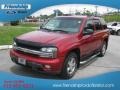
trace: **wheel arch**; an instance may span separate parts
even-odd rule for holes
[[[73,52],[77,55],[78,61],[78,65],[79,67],[80,57],[80,48],[72,48],[74,49],[70,49],[67,53],[66,57],[72,52]]]
[[[117,36],[119,31],[120,33],[120,29],[117,30]]]
[[[105,41],[107,46],[105,47],[108,47],[108,42],[109,38],[107,37],[102,41],[104,42]]]

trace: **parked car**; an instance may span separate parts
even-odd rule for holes
[[[114,22],[112,23],[107,26],[110,31],[111,34],[119,35],[120,37],[120,22]]]
[[[64,78],[68,79],[72,77],[75,73],[78,67],[87,62],[88,62],[90,57],[94,55],[99,56],[103,56],[105,55],[108,44],[109,36],[109,32],[107,28],[107,26],[105,22],[102,18],[97,17],[77,16],[60,16],[52,19],[42,26],[40,30],[30,32],[17,37],[14,40],[13,48],[10,51],[10,56],[13,62],[20,65],[32,67],[32,69],[37,70],[41,72],[45,72],[55,74],[59,74]]]

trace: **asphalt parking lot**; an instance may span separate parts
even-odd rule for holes
[[[110,37],[108,49],[105,56],[101,58],[102,57],[97,57],[92,60],[88,63],[80,67],[73,78],[71,79],[77,79],[89,77],[102,74],[109,72],[118,71],[120,71],[120,36],[115,36],[111,35]],[[1,50],[0,53],[0,71],[8,72],[14,74],[22,76],[32,77],[36,78],[55,79],[59,79],[59,77],[54,75],[44,74],[38,73],[40,72],[32,71],[31,69],[19,66],[20,65],[15,65],[10,59],[9,54],[9,50]]]

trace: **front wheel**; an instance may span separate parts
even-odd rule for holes
[[[120,36],[120,30],[118,30],[117,33],[118,36]]]
[[[101,49],[100,52],[99,56],[102,57],[105,55],[107,47],[107,43],[104,41]]]
[[[77,57],[76,53],[73,52],[69,54],[65,60],[64,66],[61,73],[62,78],[67,79],[72,78],[72,77],[75,73],[77,69],[78,58]]]

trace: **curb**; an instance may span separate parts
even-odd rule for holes
[[[0,48],[0,50],[3,50],[12,48],[12,45],[1,45]]]

